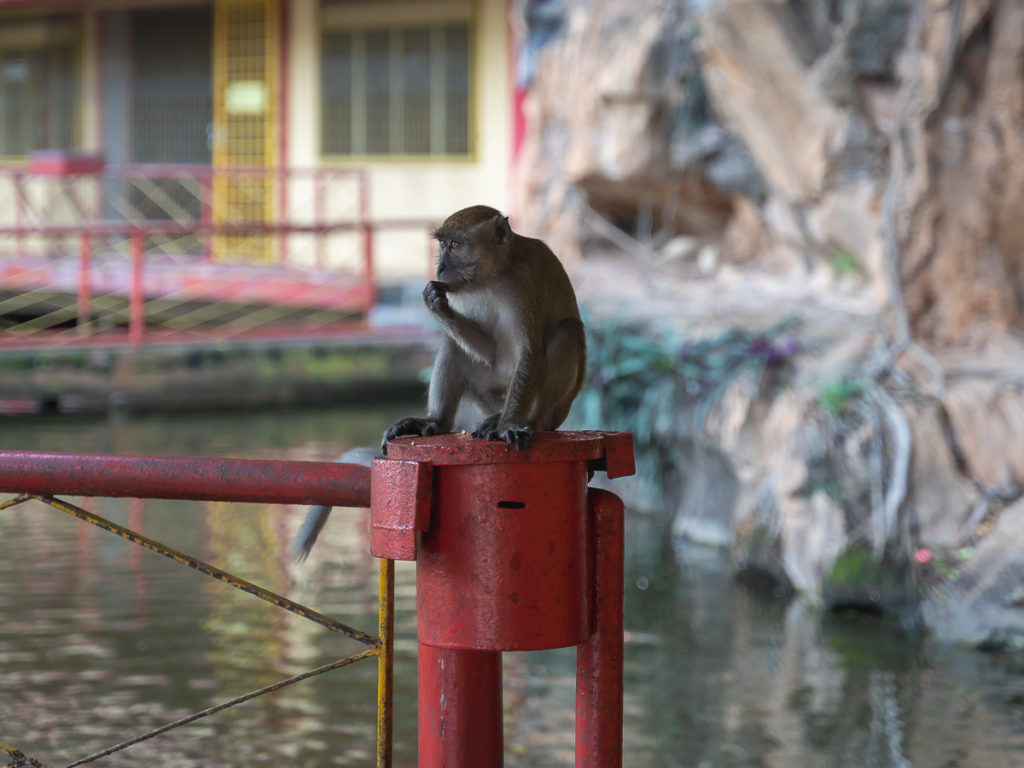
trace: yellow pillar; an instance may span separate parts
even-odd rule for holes
[[[263,224],[274,221],[275,178],[265,170],[277,166],[278,42],[280,12],[278,0],[215,0],[213,61],[214,99],[213,165],[214,169],[213,222],[236,225]],[[214,238],[213,257],[223,260],[272,261],[275,238],[264,234],[222,234]]]

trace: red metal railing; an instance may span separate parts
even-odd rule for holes
[[[394,573],[392,560],[380,560],[380,596],[378,636],[373,636],[295,602],[58,498],[54,495],[124,497],[369,507],[370,495],[370,470],[365,466],[318,462],[95,455],[19,452],[0,452],[0,491],[21,494],[0,504],[0,510],[34,499],[105,530],[360,643],[367,648],[317,668],[293,676],[193,714],[74,761],[69,767],[88,763],[227,708],[310,677],[375,656],[378,661],[377,767],[388,768],[392,761]]]
[[[200,165],[140,165],[103,168],[101,172],[77,173],[63,167],[0,169],[0,344],[30,337],[37,341],[66,342],[101,333],[125,332],[133,345],[142,344],[150,331],[190,336],[225,338],[269,327],[336,327],[342,320],[364,318],[378,301],[378,241],[381,231],[409,230],[423,237],[422,253],[429,261],[428,220],[370,220],[368,179],[364,171],[348,169],[216,169]],[[252,195],[253,210],[247,212],[245,194]],[[252,181],[262,193],[247,192]]]
[[[632,435],[607,432],[542,432],[528,451],[511,453],[503,443],[450,434],[390,441],[388,456],[374,458],[371,467],[303,462],[0,452],[0,490],[23,494],[0,509],[33,497],[372,647],[319,670],[325,671],[375,654],[379,659],[378,766],[390,764],[393,558],[417,561],[419,764],[455,768],[499,767],[503,761],[501,653],[577,646],[576,768],[622,768],[624,503],[611,492],[587,487],[595,470],[614,478],[634,474]],[[380,638],[370,636],[53,497],[61,494],[371,506],[371,553],[382,559]],[[171,724],[75,762],[84,763],[270,690],[272,686]],[[311,672],[283,682],[298,682]]]
[[[370,469],[359,465],[318,462],[104,455],[0,451],[0,492],[16,492],[29,494],[151,498],[208,501],[223,501],[369,507],[370,487]]]

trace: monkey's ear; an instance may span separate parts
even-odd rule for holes
[[[496,238],[498,243],[502,245],[506,244],[511,241],[512,232],[510,226],[508,217],[500,215],[496,217]]]

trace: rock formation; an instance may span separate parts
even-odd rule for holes
[[[733,385],[698,434],[683,435],[695,457],[670,494],[675,533],[733,547],[738,566],[784,580],[814,602],[876,604],[921,616],[940,636],[978,643],[1015,643],[1024,637],[1024,610],[999,591],[1007,576],[1024,570],[1024,547],[1000,545],[993,536],[1021,538],[1016,522],[1024,489],[1024,73],[1024,5],[1014,0],[800,0],[525,0],[521,5],[527,138],[521,160],[521,228],[547,238],[574,267],[583,300],[597,313],[630,314],[651,327],[670,321],[696,336],[736,325],[763,329],[789,313],[800,319],[803,354],[793,357],[790,386],[782,391],[751,380]],[[707,468],[736,486],[709,505],[701,485]],[[870,563],[850,578],[852,563]]]

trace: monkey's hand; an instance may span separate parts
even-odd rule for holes
[[[394,424],[384,433],[381,445],[382,454],[387,454],[387,443],[394,438],[412,436],[428,436],[436,434],[440,431],[440,423],[435,419],[410,417],[401,419]]]
[[[451,317],[453,312],[447,298],[448,286],[446,283],[434,280],[428,282],[423,291],[423,298],[426,305],[431,313],[444,316]]]
[[[503,440],[517,451],[526,450],[534,440],[534,434],[532,428],[525,426],[513,426],[501,427],[500,422],[500,414],[494,414],[480,423],[472,433],[474,437],[483,438],[489,440]]]

